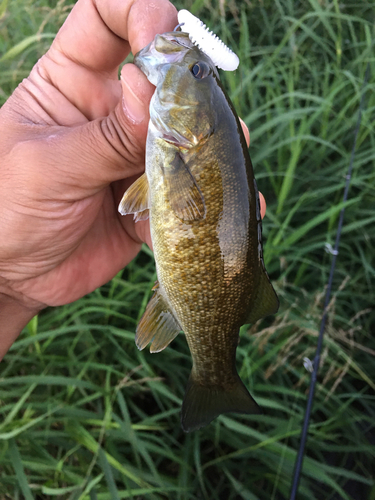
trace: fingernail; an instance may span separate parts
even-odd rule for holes
[[[266,213],[266,202],[264,197],[262,193],[260,192],[259,191],[260,204],[261,218],[263,219]]]
[[[244,134],[246,141],[248,147],[249,147],[250,141],[250,136],[248,128],[244,121],[240,118],[239,118]]]
[[[139,99],[135,94],[126,81],[121,77],[122,88],[123,92],[123,104],[124,112],[133,123],[137,124],[142,122],[145,118],[147,110],[146,104]]]

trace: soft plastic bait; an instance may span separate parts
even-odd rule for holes
[[[187,10],[183,9],[178,12],[178,20],[181,26],[181,30],[188,33],[190,40],[202,50],[205,54],[209,56],[217,67],[226,71],[232,71],[238,68],[239,62],[238,56],[231,50],[211,31],[207,27],[200,19],[193,15]]]

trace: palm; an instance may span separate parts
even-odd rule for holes
[[[49,305],[56,305],[70,302],[91,291],[107,281],[133,258],[139,250],[140,244],[130,237],[126,229],[132,222],[128,220],[126,226],[117,212],[118,199],[123,183],[119,182],[100,188],[89,183],[75,186],[74,178],[69,179],[66,173],[52,180],[48,179],[48,185],[39,187],[42,191],[33,199],[34,192],[30,193],[24,202],[31,215],[35,209],[43,213],[38,222],[39,230],[33,241],[24,246],[24,253],[17,257],[28,281],[18,283],[18,290],[27,294],[30,298]],[[48,126],[59,123],[64,123],[66,127],[58,127],[57,134],[64,133],[64,128],[75,127],[88,121],[85,115],[90,114],[90,119],[96,119],[113,110],[121,92],[118,81],[98,79],[94,73],[86,72],[82,77],[86,80],[91,79],[92,94],[97,98],[92,100],[86,99],[80,103],[81,94],[77,85],[65,87],[61,92],[54,88],[50,89],[50,102],[59,104],[48,109],[51,120]],[[65,157],[56,159],[54,168],[58,171],[64,172]],[[41,114],[34,101],[30,106],[34,116]],[[24,261],[29,259],[31,255],[33,264],[30,269],[25,268]],[[67,191],[74,185],[74,193],[67,200]],[[64,68],[74,76],[75,66],[71,63],[72,68]],[[40,206],[40,193],[42,195],[46,209]],[[32,99],[29,93],[25,93],[25,99]],[[27,83],[18,90],[23,92]],[[53,212],[48,209],[49,205],[54,207]],[[25,120],[31,118],[25,115]],[[23,223],[28,226],[26,219]]]
[[[45,232],[40,231],[40,237],[35,242],[35,249],[28,247],[27,254],[20,257],[20,263],[31,254],[33,258],[33,265],[30,271],[25,268],[25,275],[30,279],[20,282],[19,291],[25,292],[31,298],[50,305],[56,305],[70,302],[91,291],[107,281],[133,258],[139,250],[140,244],[135,242],[128,234],[121,223],[117,214],[112,190],[109,186],[101,192],[84,201],[75,203],[69,208],[64,207],[61,211],[53,214],[54,228],[51,230],[51,219],[46,220],[44,224],[49,237],[45,239]],[[31,274],[36,270],[38,274],[34,276]]]

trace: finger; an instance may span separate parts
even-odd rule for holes
[[[118,66],[124,60],[131,50],[134,54],[150,42],[156,34],[172,30],[177,23],[176,8],[167,0],[104,0],[79,0],[61,29],[47,54],[39,63],[38,70],[42,72],[45,79],[55,87],[90,120],[103,115],[103,107],[108,110],[114,108],[121,94],[121,90],[118,80]]]
[[[246,141],[248,147],[249,147],[250,141],[250,136],[248,128],[244,121],[240,118],[239,118],[243,131]]]
[[[262,193],[260,192],[259,191],[260,207],[261,215],[262,219],[264,218],[266,211],[266,202],[264,197]],[[244,121],[240,118],[239,118],[244,134],[248,147],[250,143],[250,136],[248,128]]]
[[[53,193],[57,200],[72,202],[93,195],[110,183],[139,173],[144,170],[145,147],[149,116],[148,103],[154,91],[154,87],[146,81],[144,86],[145,76],[134,64],[127,64],[122,71],[123,77],[121,81],[124,92],[124,97],[107,117],[97,119],[75,127],[50,127],[39,134],[45,134],[45,138],[39,137],[32,141],[26,141],[18,146],[17,153],[20,157],[18,164],[22,162],[32,178],[31,190],[35,193]],[[131,91],[124,79],[131,80],[133,87]],[[51,191],[51,179],[56,180]]]
[[[260,191],[259,193],[260,207],[261,215],[262,219],[263,219],[266,213],[266,202],[264,197],[262,193]]]
[[[124,60],[131,50],[134,54],[154,39],[156,34],[173,30],[176,25],[177,17],[176,8],[167,0],[155,0],[151,2],[147,0],[79,0],[59,32],[51,48],[56,50],[69,59],[84,67],[97,72],[111,73]]]
[[[123,216],[121,221],[124,228],[127,233],[134,240],[138,243],[146,243],[152,251],[153,250],[152,239],[151,241],[150,225],[149,220],[134,222],[132,214],[128,216]]]

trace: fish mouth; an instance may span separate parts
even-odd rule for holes
[[[187,52],[191,50],[194,46],[186,33],[180,32],[171,32],[160,35],[156,35],[152,42],[137,53],[134,58],[134,64],[144,73],[151,83],[157,85],[159,69],[162,66],[181,62],[184,58]]]

